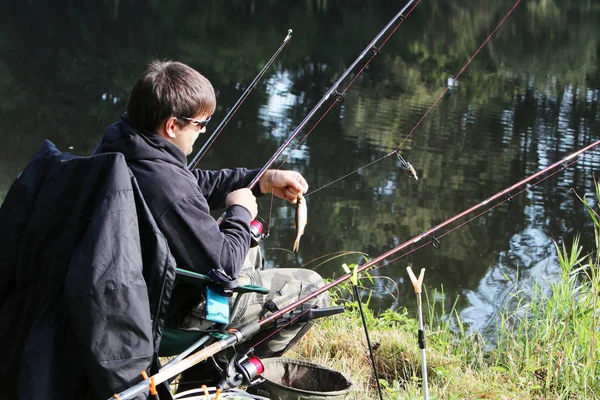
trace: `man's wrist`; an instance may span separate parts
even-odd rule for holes
[[[252,219],[252,215],[248,208],[240,204],[233,204],[227,208],[226,217],[229,216],[234,216],[247,220],[248,224]]]
[[[269,175],[271,171],[266,171],[260,179],[259,181],[259,185],[261,194],[265,194],[270,192],[270,179],[271,179]]]

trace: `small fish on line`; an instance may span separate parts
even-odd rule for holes
[[[300,240],[301,236],[304,234],[304,230],[307,223],[307,205],[304,196],[300,193],[298,196],[296,203],[296,214],[295,218],[296,234],[296,238],[294,242],[293,249],[294,252],[298,252],[299,248]]]
[[[412,165],[407,161],[398,153],[396,152],[397,157],[400,161],[404,170],[406,171],[409,176],[417,181],[418,181],[418,177],[416,171]]]
[[[404,167],[410,177],[413,178],[418,181],[418,177],[416,171],[412,165],[408,162],[406,162],[406,164]]]

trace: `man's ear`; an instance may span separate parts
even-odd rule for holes
[[[172,116],[167,119],[162,123],[159,126],[157,133],[160,135],[169,139],[175,139],[176,135],[176,129],[179,128],[176,117]]]

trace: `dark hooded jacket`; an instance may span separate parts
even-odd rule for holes
[[[249,224],[252,216],[245,207],[237,205],[228,208],[224,219],[219,226],[209,212],[214,209],[224,208],[227,194],[234,190],[247,187],[257,172],[242,168],[208,171],[197,169],[190,171],[187,166],[186,156],[178,147],[158,135],[136,129],[124,114],[120,121],[107,128],[104,137],[94,153],[117,152],[124,154],[127,164],[135,176],[149,208],[154,216],[159,227],[166,237],[179,268],[187,269],[206,274],[214,270],[219,270],[230,279],[236,279],[250,245],[251,237]],[[258,184],[254,194],[259,195]]]
[[[157,223],[167,240],[178,267],[209,275],[214,280],[224,286],[234,285],[251,243],[250,225],[251,214],[245,207],[237,205],[229,207],[221,224],[217,224],[210,212],[215,209],[224,208],[227,194],[234,190],[247,187],[258,171],[252,171],[242,168],[208,171],[197,169],[189,171],[185,154],[176,146],[161,136],[136,128],[125,114],[120,121],[108,127],[95,153],[116,152],[122,153],[137,181],[147,204]],[[169,312],[175,313],[180,305],[193,303],[197,298],[192,293],[198,291],[179,284],[174,293],[173,305]],[[260,196],[260,189],[258,184],[253,193]]]
[[[140,372],[157,373],[157,355],[170,295],[175,279],[175,263],[164,237],[159,231],[121,154],[109,153],[91,157],[77,157],[62,153],[46,141],[11,187],[0,209],[0,355],[0,400],[46,400],[105,399],[141,380]],[[164,400],[170,398],[167,389],[161,385]]]

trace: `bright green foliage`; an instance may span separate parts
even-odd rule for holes
[[[533,299],[526,314],[518,317],[514,315],[504,315],[503,328],[498,334],[498,347],[494,354],[497,364],[505,369],[516,379],[520,381],[525,377],[524,385],[536,388],[543,396],[567,398],[598,398],[600,394],[600,362],[600,348],[597,337],[600,333],[600,311],[599,307],[600,281],[598,251],[582,256],[583,250],[576,236],[570,249],[564,243],[556,246],[561,269],[561,278],[551,286],[551,291],[548,296],[539,287],[534,287]],[[594,223],[597,251],[600,225],[596,211],[585,199],[581,199],[587,208]],[[596,185],[596,194],[600,200],[600,186]]]

